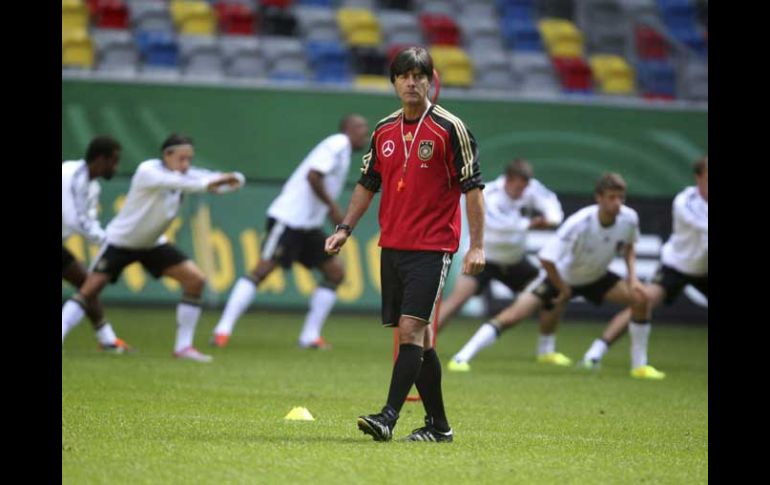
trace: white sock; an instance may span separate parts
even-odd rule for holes
[[[651,325],[647,323],[642,324],[631,321],[629,324],[629,332],[631,340],[631,368],[634,369],[638,367],[647,365],[647,351],[649,335],[651,330]]]
[[[65,337],[70,330],[79,324],[85,314],[85,311],[81,305],[70,298],[65,303],[62,309],[62,344]]]
[[[497,328],[488,321],[481,326],[473,336],[457,354],[452,359],[459,362],[468,362],[482,349],[494,343],[498,336]]]
[[[600,339],[596,339],[591,346],[584,356],[584,360],[590,360],[598,362],[603,358],[608,349],[607,343]]]
[[[103,326],[95,333],[99,342],[104,345],[110,345],[114,344],[117,338],[109,322],[105,322]]]
[[[174,351],[178,352],[184,349],[192,346],[195,329],[202,311],[200,306],[184,302],[180,302],[177,306],[177,328],[176,341]]]
[[[553,353],[555,352],[555,346],[556,338],[555,334],[546,335],[540,334],[538,338],[538,355],[543,355]]]
[[[299,340],[299,344],[304,346],[308,345],[320,337],[321,330],[336,300],[336,292],[326,287],[318,286],[310,297],[309,308]]]
[[[214,331],[215,334],[221,334],[230,335],[237,321],[246,310],[256,295],[257,289],[253,281],[242,276],[236,283],[232,290],[227,302],[226,306]]]

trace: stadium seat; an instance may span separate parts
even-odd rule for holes
[[[434,61],[434,65],[440,76],[442,86],[455,87],[470,87],[473,83],[473,66],[470,59],[464,50],[458,47],[443,45],[432,46],[429,51]]]
[[[419,16],[419,22],[422,30],[423,36],[430,45],[437,45],[460,46],[460,30],[456,23],[450,16],[441,14],[423,14]]]
[[[129,13],[133,29],[139,31],[163,31],[173,33],[174,27],[168,7],[164,2],[159,2],[152,0],[143,0],[139,1],[133,1],[130,5],[130,9]]]
[[[140,31],[136,33],[136,40],[144,67],[176,67],[178,64],[178,46],[174,34],[169,32],[161,31]]]
[[[286,9],[292,5],[292,0],[260,0],[261,6],[266,7],[274,7],[282,9]]]
[[[97,52],[97,70],[105,72],[118,73],[132,75],[136,73],[139,60],[139,55],[136,48],[132,34],[130,30],[121,30],[109,28],[110,29],[93,29],[91,36]]]
[[[92,69],[94,63],[94,48],[93,43],[85,28],[78,29],[71,26],[66,30],[62,30],[62,68]]]
[[[500,21],[501,30],[505,43],[506,47],[518,52],[541,52],[543,48],[540,33],[533,22],[530,20],[524,20],[514,17],[503,17]]]
[[[537,8],[539,17],[549,17],[570,20],[574,19],[574,11],[573,9],[574,5],[573,0],[539,0],[534,4]]]
[[[329,40],[340,41],[340,33],[337,25],[337,21],[333,9],[329,8],[313,6],[297,6],[294,10],[298,23],[300,32],[305,40]]]
[[[218,2],[214,7],[218,20],[219,32],[225,35],[254,35],[256,32],[257,17],[255,11],[247,4],[231,2]]]
[[[96,26],[100,28],[127,29],[129,25],[129,15],[127,6],[123,0],[99,0],[96,4],[93,15],[96,19]]]
[[[210,4],[202,0],[175,0],[171,2],[170,7],[172,18],[180,33],[184,35],[214,35],[216,32],[216,19]]]
[[[384,9],[388,9],[408,11],[413,11],[414,9],[413,0],[380,0],[380,7]]]
[[[569,93],[590,93],[592,90],[592,79],[590,67],[582,57],[552,57],[552,61],[558,74],[563,90]]]
[[[380,48],[366,47],[353,47],[350,51],[352,59],[353,70],[358,74],[384,75],[388,72],[388,66],[386,54]]]
[[[635,30],[635,39],[637,55],[642,59],[649,60],[657,59],[660,60],[668,58],[666,40],[656,31],[652,28],[647,26],[638,26]]]
[[[271,5],[263,5],[260,8],[260,13],[261,23],[260,32],[265,35],[277,36],[296,37],[298,28],[297,20],[293,13],[287,8]]]
[[[341,32],[347,44],[351,46],[379,46],[382,42],[382,38],[379,23],[371,10],[356,8],[339,8],[337,11],[337,21]]]
[[[471,48],[472,45],[475,50],[487,48],[497,50],[503,47],[500,32],[500,28],[497,22],[491,18],[479,17],[462,17],[460,24],[463,42],[466,48]]]
[[[666,61],[650,60],[645,61],[639,61],[636,65],[637,79],[639,86],[639,90],[643,97],[653,99],[674,99],[676,96],[676,75],[674,67]]]
[[[224,71],[223,61],[219,44],[216,38],[212,36],[190,35],[180,35],[177,40],[179,47],[180,62],[183,74],[190,76],[221,77]]]
[[[387,46],[398,44],[411,45],[422,45],[424,42],[417,18],[413,13],[394,10],[383,10],[378,13],[378,20]]]
[[[62,31],[67,30],[77,31],[88,27],[89,14],[85,3],[81,0],[62,0]],[[78,34],[73,34],[72,38],[78,37]]]
[[[634,75],[633,71],[625,59],[616,55],[598,54],[590,57],[589,62],[592,71],[601,91],[605,94],[628,95],[633,93],[634,89]]]
[[[315,6],[331,8],[333,7],[333,0],[296,0],[294,3],[299,6]]]
[[[425,14],[452,16],[456,13],[456,8],[452,1],[448,2],[443,0],[423,0],[418,7],[418,11],[420,15]]]
[[[680,96],[685,99],[701,101],[708,101],[708,65],[706,62],[695,60],[688,61],[683,70],[683,84],[682,82],[683,91]]]
[[[556,95],[561,93],[561,86],[556,74],[552,63],[545,53],[525,52],[515,52],[510,55],[510,65],[516,88],[520,93],[536,95]]]
[[[260,45],[262,54],[265,59],[268,71],[268,78],[281,81],[307,81],[308,77],[309,71],[304,48],[300,40],[292,37],[274,36],[262,36]]]
[[[335,41],[312,41],[305,44],[308,63],[315,73],[317,77],[321,77],[327,79],[333,78],[336,72],[341,77],[349,77],[349,62],[348,53],[345,47],[342,43]]]
[[[368,74],[358,75],[354,77],[354,84],[356,87],[384,91],[390,91],[393,89],[388,77]]]
[[[257,78],[264,77],[267,71],[266,61],[262,55],[260,48],[259,40],[255,37],[237,36],[219,36],[220,49],[224,60],[225,75],[240,78]]]
[[[554,18],[546,18],[538,21],[538,27],[545,44],[546,49],[551,57],[558,57],[562,58],[583,56],[583,34],[577,29],[573,23],[567,20]]]

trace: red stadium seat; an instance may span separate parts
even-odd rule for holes
[[[420,24],[425,38],[429,44],[448,45],[460,46],[460,29],[454,20],[449,16],[442,14],[424,14],[419,17]]]
[[[95,15],[96,21],[96,25],[101,28],[125,29],[129,28],[129,14],[128,9],[123,0],[99,0],[96,5],[96,10]]]
[[[588,91],[592,89],[592,74],[589,66],[583,58],[563,57],[553,57],[552,61],[559,75],[562,85],[565,90],[576,91]]]
[[[235,35],[253,35],[257,32],[255,27],[257,16],[253,10],[247,5],[240,3],[224,3],[220,2],[215,5],[215,9],[217,14],[219,25],[219,29],[222,34]]]
[[[652,28],[644,26],[638,26],[635,31],[636,46],[639,57],[643,59],[667,59],[667,51],[665,39]]]

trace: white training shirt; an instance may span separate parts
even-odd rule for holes
[[[104,241],[105,233],[100,224],[98,218],[97,208],[100,191],[100,184],[95,180],[89,180],[88,167],[86,161],[81,159],[76,161],[66,161],[62,163],[62,242],[74,233],[79,233],[93,243],[100,244]]]
[[[350,164],[352,148],[349,138],[344,134],[334,134],[321,141],[304,159],[284,185],[279,195],[268,208],[267,214],[291,228],[302,229],[318,228],[322,226],[329,210],[328,206],[316,195],[307,179],[310,170],[315,170],[323,174],[323,184],[327,192],[332,199],[336,199],[342,191]]]
[[[549,224],[557,225],[563,221],[563,213],[561,205],[555,193],[549,190],[541,183],[535,179],[531,180],[519,199],[513,199],[506,193],[504,188],[506,177],[502,175],[494,181],[485,185],[484,191],[485,213],[484,249],[487,260],[492,263],[505,264],[515,264],[522,260],[526,252],[526,239],[534,208],[541,212]]]
[[[148,249],[167,242],[164,233],[178,213],[184,192],[204,192],[211,180],[224,173],[191,167],[185,174],[167,169],[160,159],[151,159],[141,163],[132,178],[129,190],[123,206],[117,215],[111,220],[106,229],[108,243],[121,248]],[[234,190],[234,188],[220,187],[219,193]],[[242,175],[238,174],[241,181],[245,180]]]
[[[696,186],[686,188],[675,197],[673,204],[673,233],[662,248],[661,259],[666,266],[670,266],[683,273],[694,276],[708,275],[708,202],[702,198]]]
[[[541,250],[538,255],[542,259],[554,262],[562,279],[572,287],[591,283],[603,276],[614,257],[624,256],[628,245],[636,242],[639,238],[639,220],[636,211],[623,205],[613,225],[605,228],[599,222],[599,205],[591,205],[580,210],[568,218]]]

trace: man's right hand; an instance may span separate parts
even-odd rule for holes
[[[343,230],[339,230],[332,235],[327,238],[325,244],[325,250],[327,254],[335,255],[339,253],[341,248],[347,240],[348,236],[347,232]]]

